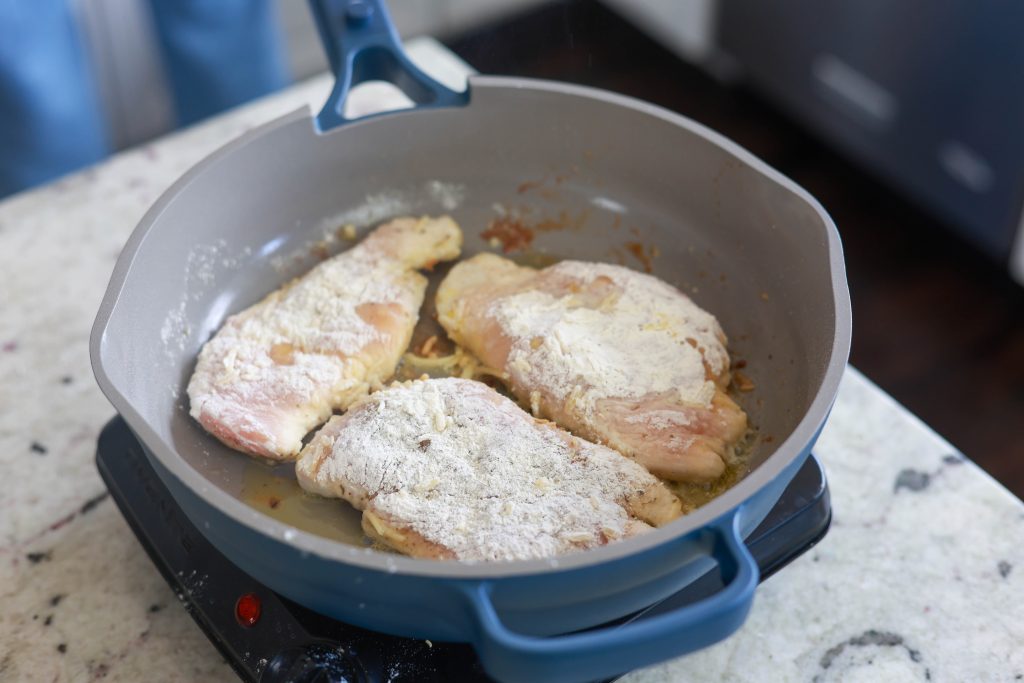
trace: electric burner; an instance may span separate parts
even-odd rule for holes
[[[97,467],[115,501],[139,540],[191,616],[243,680],[264,683],[299,681],[340,683],[489,681],[470,646],[463,644],[440,643],[389,636],[339,622],[305,608],[271,591],[240,570],[215,549],[183,514],[149,463],[141,446],[121,418],[116,416],[103,430],[98,441]],[[831,518],[828,489],[822,469],[813,456],[809,458],[762,524],[745,541],[758,563],[763,581],[814,545],[827,533]],[[716,568],[680,592],[640,612],[618,621],[622,624],[677,608],[713,593],[723,585]]]

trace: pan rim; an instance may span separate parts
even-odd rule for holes
[[[167,206],[206,169],[253,139],[302,119],[313,121],[311,107],[305,106],[251,130],[205,157],[174,182],[146,213],[126,243],[116,263],[90,335],[90,355],[97,384],[145,446],[145,450],[169,472],[207,504],[252,531],[317,557],[383,573],[457,580],[480,580],[578,570],[622,560],[680,539],[703,528],[722,517],[736,512],[813,444],[831,409],[848,359],[852,332],[851,309],[841,242],[835,224],[820,203],[803,188],[735,142],[685,116],[639,99],[589,87],[552,81],[514,77],[469,76],[470,93],[495,89],[512,89],[578,97],[629,109],[680,127],[704,139],[805,202],[817,214],[826,233],[834,310],[834,331],[827,369],[807,411],[789,436],[759,466],[722,495],[692,513],[650,533],[597,548],[546,559],[482,562],[448,561],[418,559],[352,546],[291,527],[257,511],[211,484],[149,426],[107,374],[102,361],[107,328],[141,246]],[[338,135],[386,117],[409,116],[418,112],[406,109],[373,116],[333,130],[324,135]]]

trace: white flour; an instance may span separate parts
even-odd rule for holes
[[[166,358],[172,363],[176,362],[181,352],[185,351],[193,331],[187,320],[187,308],[190,301],[200,301],[211,288],[215,287],[218,273],[236,270],[252,255],[251,247],[246,247],[238,252],[229,252],[226,240],[220,239],[210,244],[194,244],[186,256],[181,297],[176,306],[169,310],[161,326],[160,336]],[[178,386],[171,386],[172,394],[177,395]]]
[[[637,503],[639,494],[657,495],[662,506],[679,504],[663,485],[644,469],[611,449],[572,437],[550,423],[537,422],[515,404],[482,383],[448,377],[395,385],[366,397],[341,417],[335,417],[304,450],[295,468],[302,487],[319,494],[344,498],[382,520],[400,533],[411,530],[462,560],[505,560],[539,558],[600,545],[617,538],[650,530],[623,507],[628,501],[650,520],[651,508]]]
[[[461,205],[465,198],[466,191],[464,185],[453,183],[447,183],[435,180],[427,182],[427,190],[433,200],[439,204],[445,211],[453,211]]]
[[[506,367],[520,386],[542,387],[563,405],[569,398],[588,417],[592,417],[596,401],[605,398],[637,399],[654,394],[678,393],[678,399],[685,405],[708,407],[715,392],[715,384],[706,378],[705,361],[714,376],[729,367],[724,336],[715,318],[670,286],[651,276],[609,264],[564,261],[543,271],[547,276],[572,279],[585,291],[606,291],[601,300],[585,299],[569,290],[559,296],[532,289],[497,300],[489,311],[514,341]],[[681,417],[664,415],[663,419],[677,420]],[[605,284],[595,283],[598,278],[605,278]]]

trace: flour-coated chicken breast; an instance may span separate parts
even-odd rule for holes
[[[459,256],[462,240],[461,230],[449,217],[433,218],[399,218],[377,228],[358,245],[326,261],[249,308],[228,318],[224,325],[202,349],[188,387],[191,415],[209,432],[234,449],[265,458],[292,460],[299,454],[305,434],[328,419],[334,409],[343,409],[391,376],[409,342],[424,296],[427,279],[416,270]]]
[[[550,419],[579,436],[608,445],[644,465],[656,475],[675,481],[710,482],[722,475],[731,446],[746,432],[746,414],[724,392],[730,378],[725,336],[716,319],[676,289],[654,277],[611,264],[564,261],[541,270],[520,266],[504,258],[485,252],[456,265],[441,284],[436,299],[439,321],[452,339],[489,366],[505,372],[511,391],[538,416]]]
[[[535,559],[593,547],[650,530],[681,515],[681,503],[655,476],[614,450],[573,436],[550,422],[534,418],[509,399],[479,381],[445,377],[394,384],[361,400],[343,415],[332,418],[303,450],[296,464],[297,479],[305,490],[324,496],[343,498],[363,512],[362,525],[369,536],[400,552],[421,558],[475,560]]]

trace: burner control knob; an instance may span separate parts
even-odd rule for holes
[[[365,683],[367,679],[362,666],[340,647],[319,643],[303,647],[290,648],[279,653],[267,664],[260,678],[260,683]]]

